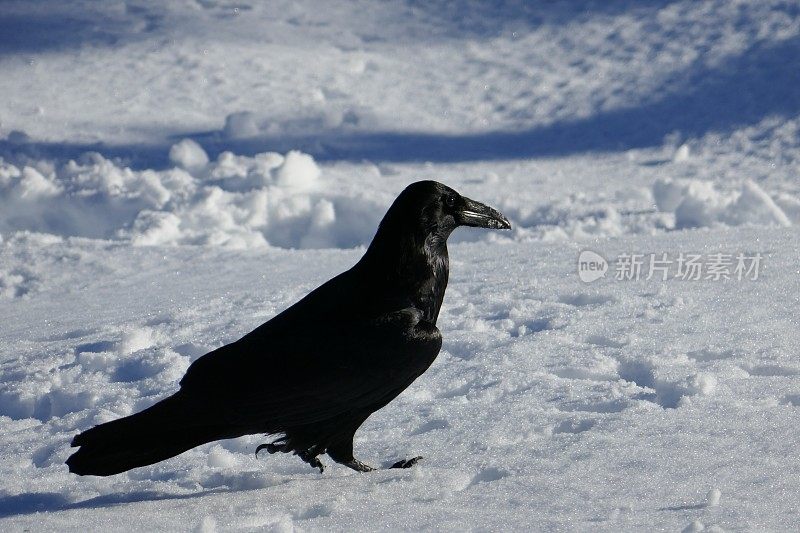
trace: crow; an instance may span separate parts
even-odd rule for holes
[[[467,198],[435,181],[421,181],[408,186],[391,205],[363,257],[352,268],[336,276],[241,339],[203,355],[189,367],[175,394],[136,414],[93,427],[75,436],[71,445],[80,448],[65,461],[71,472],[80,475],[108,476],[161,461],[205,443],[252,434],[276,435],[278,439],[255,448],[260,451],[293,453],[321,472],[325,469],[318,456],[326,453],[332,460],[360,472],[374,470],[354,457],[353,442],[355,432],[371,414],[385,406],[428,369],[440,351],[443,339],[436,325],[449,277],[447,238],[458,225],[509,230],[511,226],[505,215],[483,204]],[[395,463],[393,467],[407,468],[421,459],[417,457]]]

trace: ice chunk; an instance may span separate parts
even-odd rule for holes
[[[63,190],[60,186],[52,180],[46,178],[37,170],[31,167],[25,166],[22,171],[22,175],[18,187],[20,197],[27,200],[35,200],[41,198],[53,197],[58,195]]]
[[[753,181],[747,180],[743,185],[741,193],[737,199],[726,212],[726,218],[729,223],[735,225],[745,223],[754,223],[768,225],[791,226],[791,221],[781,209],[766,192]]]
[[[192,171],[202,170],[209,162],[208,156],[203,148],[196,142],[190,139],[184,139],[170,147],[169,158],[172,163],[187,170]]]
[[[226,117],[223,132],[226,138],[231,139],[237,139],[253,137],[259,134],[260,131],[254,113],[247,111],[242,111],[230,114]]]
[[[714,488],[709,491],[706,496],[706,507],[713,507],[718,506],[720,501],[721,496],[721,492],[718,488]]]
[[[276,185],[297,190],[307,190],[312,188],[316,183],[321,173],[319,168],[311,156],[294,150],[287,153],[282,165],[276,169]]]
[[[174,243],[180,238],[181,234],[180,225],[181,221],[179,217],[172,213],[147,211],[143,211],[137,218],[134,224],[132,242],[133,246],[148,246]]]
[[[688,161],[690,157],[690,147],[686,144],[682,144],[675,152],[672,159],[674,163],[680,163]]]
[[[694,520],[682,530],[682,533],[697,533],[701,531],[705,530],[705,526],[702,522],[698,520]]]
[[[657,208],[661,211],[668,212],[673,211],[675,216],[675,227],[679,229],[684,228],[707,227],[717,225],[740,225],[744,224],[789,226],[793,223],[777,203],[758,185],[750,180],[744,181],[739,191],[727,192],[719,190],[712,182],[693,179],[683,180],[659,179],[653,184],[652,191]]]

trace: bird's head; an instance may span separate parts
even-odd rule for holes
[[[435,243],[444,244],[453,230],[460,226],[466,226],[499,229],[510,229],[511,225],[506,217],[496,210],[486,205],[463,196],[451,188],[434,181],[419,181],[408,186],[396,199],[387,212],[370,247],[375,251],[389,247],[394,247],[403,242],[409,245],[428,246]]]
[[[402,218],[406,227],[414,227],[426,236],[433,234],[446,238],[457,227],[464,226],[499,229],[510,229],[511,225],[506,217],[495,209],[461,195],[450,187],[434,181],[421,181],[409,185],[398,197],[385,216]]]
[[[373,240],[358,266],[359,271],[367,273],[380,283],[376,286],[382,291],[389,290],[393,297],[399,297],[403,306],[408,301],[424,312],[426,319],[435,323],[443,299],[448,277],[449,263],[446,242],[453,230],[460,226],[467,226],[500,229],[510,229],[511,225],[506,217],[493,208],[465,197],[449,187],[434,181],[421,181],[410,185],[398,196],[385,215]],[[387,279],[392,281],[391,285],[386,284]]]

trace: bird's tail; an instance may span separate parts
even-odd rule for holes
[[[108,476],[126,471],[130,469],[155,463],[170,458],[199,445],[224,437],[208,421],[199,423],[198,413],[192,402],[178,392],[145,410],[133,415],[96,426],[77,435],[70,445],[81,448],[66,460],[70,472],[80,475]]]

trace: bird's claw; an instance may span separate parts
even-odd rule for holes
[[[390,467],[391,469],[400,468],[404,469],[409,468],[417,464],[424,457],[419,456],[409,459],[399,460]]]
[[[302,460],[311,466],[319,469],[320,473],[324,473],[324,465],[317,456],[307,451],[305,452],[295,452]],[[268,453],[273,454],[279,452],[284,452],[291,451],[283,444],[278,444],[274,443],[266,443],[258,445],[255,451],[256,457],[260,451],[266,449]]]
[[[323,473],[325,468],[323,463],[317,458],[316,457],[311,460],[307,462],[313,467],[318,468],[320,473]]]
[[[356,459],[352,459],[352,460],[341,464],[359,472],[369,472],[375,470],[375,468],[360,461]]]
[[[296,454],[300,457],[300,458],[311,466],[319,469],[320,473],[324,473],[324,465],[317,456],[306,452]]]
[[[255,451],[255,455],[258,456],[258,454],[261,450],[266,449],[269,454],[273,454],[283,450],[283,447],[274,443],[265,443],[258,446]]]

